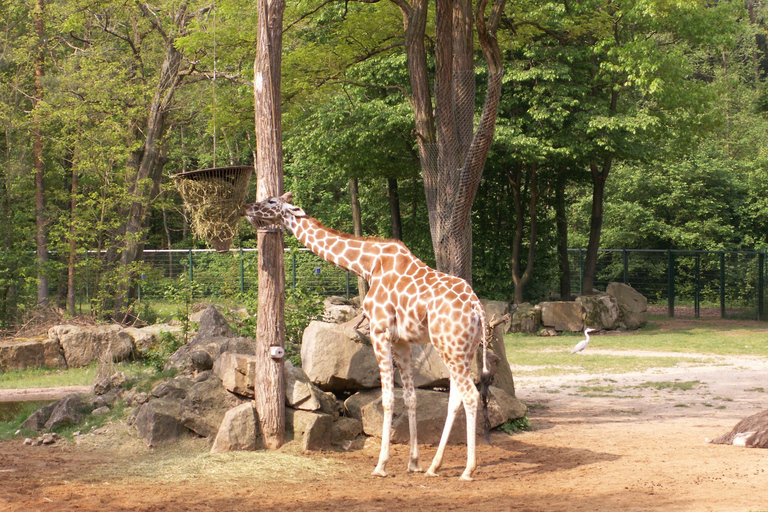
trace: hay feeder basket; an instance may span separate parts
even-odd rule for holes
[[[252,166],[231,166],[229,167],[219,167],[183,172],[172,176],[186,208],[193,232],[199,237],[204,239],[218,252],[223,253],[228,252],[234,237],[237,233],[253,168]]]

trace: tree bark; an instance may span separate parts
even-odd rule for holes
[[[591,164],[590,168],[593,186],[593,198],[591,211],[589,240],[584,263],[583,291],[587,294],[594,292],[594,285],[596,274],[596,269],[603,217],[603,208],[605,185],[612,163],[612,157],[605,158],[601,169],[595,164]]]
[[[402,220],[400,208],[400,204],[398,186],[397,180],[393,178],[388,178],[388,194],[390,210],[390,215],[392,230],[392,238],[398,240],[402,240]]]
[[[565,188],[566,180],[563,176],[557,180],[555,194],[555,217],[557,237],[557,248],[560,274],[559,285],[560,300],[570,300],[571,296],[571,282],[570,267],[568,253],[568,232],[567,217],[565,201]]]
[[[78,172],[73,165],[71,183],[70,206],[69,246],[70,246],[68,269],[67,288],[67,311],[72,316],[76,316],[76,305],[75,282],[77,255],[76,222],[77,193],[78,185]]]
[[[524,179],[524,174],[522,168],[517,168],[513,175],[509,177],[512,187],[516,216],[516,226],[512,251],[512,274],[514,293],[513,303],[518,304],[523,303],[524,290],[532,275],[537,237],[537,219],[536,208],[538,196],[537,181],[537,171],[535,165],[530,168],[529,199],[530,244],[529,244],[526,267],[521,275],[520,268],[520,255],[524,233],[525,218],[523,204],[523,190],[522,183]]]
[[[268,449],[277,449],[284,443],[285,421],[285,394],[283,384],[283,358],[270,358],[270,350],[274,347],[284,348],[285,332],[284,312],[285,296],[285,280],[283,256],[283,235],[279,229],[259,229],[258,234],[258,249],[259,253],[257,339],[255,383],[255,403],[265,444]],[[257,55],[254,62],[254,87],[257,152],[256,168],[258,181],[257,200],[280,195],[283,189],[283,160],[281,110],[281,67],[283,14],[285,5],[282,0],[258,0],[258,32]]]
[[[363,236],[362,221],[361,208],[358,193],[358,178],[352,178],[349,182],[350,197],[352,210],[353,230],[353,234],[357,236]],[[358,290],[361,304],[367,293],[368,289],[368,283],[363,277],[359,276],[357,277],[358,285]]]
[[[35,170],[35,202],[36,232],[36,255],[38,268],[37,279],[37,304],[43,306],[48,304],[50,299],[48,271],[47,267],[48,257],[48,243],[45,197],[45,165],[43,155],[43,141],[41,123],[37,111],[39,105],[43,98],[44,92],[42,80],[44,76],[45,56],[45,21],[44,17],[45,7],[44,0],[36,0],[33,14],[37,39],[37,43],[35,63],[35,97],[33,101],[33,162]]]

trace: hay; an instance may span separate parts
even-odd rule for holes
[[[219,252],[228,252],[233,238],[237,235],[238,227],[245,202],[245,198],[252,169],[248,167],[230,167],[200,170],[174,175],[175,185],[181,196],[188,213],[191,227],[196,236],[204,239]]]

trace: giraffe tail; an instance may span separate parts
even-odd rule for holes
[[[488,328],[484,329],[484,334],[482,342],[483,350],[483,365],[480,376],[480,393],[482,405],[483,423],[484,436],[488,444],[491,445],[490,433],[491,425],[488,409],[488,404],[490,396],[490,387],[493,381],[494,376],[488,366],[488,359],[487,352],[493,331],[489,324]],[[483,316],[483,324],[485,324],[484,314]]]

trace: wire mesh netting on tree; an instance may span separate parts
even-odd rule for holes
[[[249,182],[253,170],[252,166],[234,166],[190,171],[173,176],[176,187],[182,198],[190,224],[195,235],[206,240],[217,252],[226,252],[230,248],[232,239],[236,236],[244,205]]]

